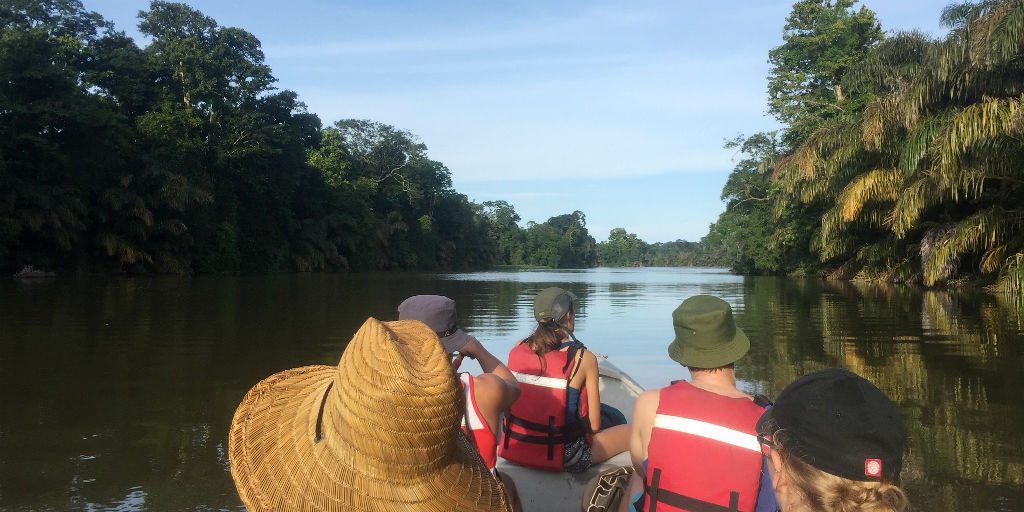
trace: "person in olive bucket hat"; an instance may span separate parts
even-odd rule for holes
[[[715,369],[729,367],[744,356],[750,348],[749,340],[743,331],[735,325],[730,305],[720,298],[706,295],[698,295],[685,300],[672,314],[675,337],[668,349],[669,357],[692,370]],[[735,389],[733,377],[731,387]]]
[[[721,298],[698,294],[683,301],[671,314],[675,337],[668,346],[668,357],[689,369],[691,381],[679,380],[664,388],[645,392],[637,399],[634,410],[631,456],[636,472],[630,487],[633,503],[645,510],[685,509],[690,510],[776,510],[777,506],[757,439],[755,426],[768,401],[762,397],[753,397],[737,389],[734,364],[748,352],[751,342],[735,322],[731,306]]]

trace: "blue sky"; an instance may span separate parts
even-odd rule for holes
[[[431,157],[449,166],[456,189],[478,202],[502,198],[513,204],[526,223],[577,210],[585,212],[592,235],[602,241],[613,227],[623,227],[650,242],[700,238],[725,207],[718,198],[735,156],[721,147],[724,139],[778,127],[765,113],[768,50],[781,43],[782,26],[793,2],[754,0],[612,2],[592,1],[442,1],[426,2],[379,0],[343,2],[332,0],[193,0],[186,2],[225,25],[247,29],[262,41],[266,58],[282,88],[292,89],[326,125],[348,117],[382,121],[417,134],[429,147]],[[915,29],[939,36],[938,15],[947,2],[932,0],[867,0],[886,30]],[[138,11],[149,7],[146,0],[83,0],[87,8],[97,11],[135,37]]]

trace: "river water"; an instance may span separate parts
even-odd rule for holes
[[[502,358],[517,340],[530,332],[532,294],[554,284],[576,291],[582,302],[576,333],[595,352],[602,353],[646,387],[657,387],[687,375],[684,369],[667,358],[666,348],[673,335],[670,314],[682,299],[698,293],[714,294],[730,302],[752,343],[750,354],[736,366],[744,388],[773,396],[798,375],[827,366],[846,367],[871,379],[902,407],[909,437],[903,480],[917,510],[1024,510],[1024,337],[1021,308],[1001,298],[975,291],[939,292],[910,288],[778,278],[742,277],[711,269],[597,269],[577,271],[519,271],[454,274],[382,274],[172,278],[83,278],[29,281],[0,280],[0,510],[236,510],[241,508],[229,474],[225,436],[234,408],[249,386],[276,371],[308,364],[336,364],[346,341],[367,316],[393,320],[397,303],[418,292],[444,294],[457,300],[462,324]]]

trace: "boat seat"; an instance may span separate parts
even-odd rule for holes
[[[609,460],[595,465],[586,471],[578,474],[552,472],[533,469],[516,465],[501,458],[498,459],[497,470],[511,477],[515,483],[525,512],[575,512],[581,509],[582,494],[587,483],[596,475],[608,469],[631,464],[629,452],[622,452]]]

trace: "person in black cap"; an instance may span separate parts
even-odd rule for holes
[[[798,379],[784,389],[773,407],[766,410],[757,424],[758,440],[770,462],[769,470],[780,508],[784,512],[807,511],[844,511],[901,512],[909,508],[908,500],[899,486],[905,434],[899,410],[884,393],[867,380],[847,370],[832,368],[814,372]]]

